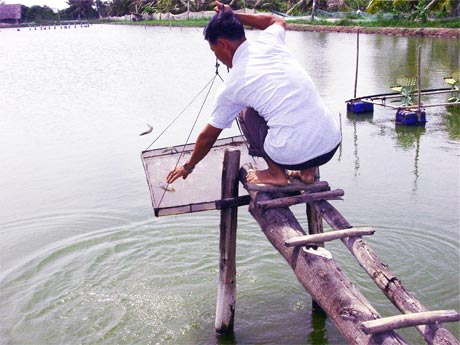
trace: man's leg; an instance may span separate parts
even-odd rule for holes
[[[304,183],[308,184],[314,182],[315,178],[315,172],[317,167],[311,167],[313,168],[309,168],[301,170],[293,170],[289,172],[289,176],[298,178]]]
[[[242,131],[249,145],[248,152],[251,156],[263,157],[265,154],[263,146],[268,131],[268,127],[265,120],[252,108],[244,108],[240,113],[238,117],[238,121],[240,125]]]
[[[263,148],[266,135],[268,131],[268,127],[264,119],[252,108],[245,108],[239,115],[238,120],[244,135],[245,136],[249,146],[248,150],[250,155],[254,156],[263,157],[267,164],[269,169],[263,170],[249,171],[247,178],[247,182],[252,183],[267,184],[282,185],[286,185],[288,182],[285,169],[282,168],[268,157]]]

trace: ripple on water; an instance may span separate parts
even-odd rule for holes
[[[217,260],[208,247],[217,248],[216,239],[209,241],[209,230],[204,223],[196,222],[191,232],[182,227],[181,220],[165,224],[155,221],[133,222],[67,239],[37,254],[29,260],[4,274],[0,282],[2,294],[0,313],[4,321],[1,330],[1,337],[16,343],[58,344],[79,342],[112,344],[112,342],[135,343],[141,338],[144,344],[148,340],[154,343],[173,339],[195,329],[199,319],[207,318],[207,310],[201,308],[203,295],[192,292],[208,279],[215,290],[215,267]],[[190,262],[189,252],[198,252],[194,262]]]

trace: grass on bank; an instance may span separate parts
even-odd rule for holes
[[[460,18],[453,18],[455,19],[432,20],[428,20],[424,22],[418,21],[398,19],[366,20],[339,19],[335,20],[331,20],[317,19],[313,21],[304,19],[288,19],[286,22],[296,24],[321,25],[332,26],[351,26],[374,27],[392,27],[415,28],[458,28],[460,31]],[[209,21],[209,19],[204,18],[202,19],[174,20],[154,20],[132,21],[125,21],[101,20],[95,21],[98,22],[132,25],[163,26],[188,27],[205,27]]]

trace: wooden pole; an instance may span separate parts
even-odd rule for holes
[[[312,245],[318,245],[318,243],[323,243],[327,241],[330,241],[347,237],[351,237],[367,235],[371,235],[375,233],[375,230],[371,228],[351,228],[349,229],[341,230],[329,231],[325,233],[321,233],[309,235],[290,238],[285,242],[286,246],[290,247]]]
[[[421,119],[421,46],[419,46],[418,48],[418,52],[417,71],[417,88],[418,88],[417,92],[418,96],[418,112],[417,110],[418,118],[419,123]]]
[[[237,222],[237,214],[238,206],[221,209],[220,237],[219,280],[216,309],[215,328],[216,332],[220,334],[232,333],[234,325],[234,318],[236,299],[236,244]],[[240,151],[233,151],[225,150],[222,175],[222,189],[221,193],[222,199],[238,197],[238,180],[240,160]]]
[[[321,214],[313,207],[308,202],[306,205],[306,210],[308,225],[308,235],[323,234],[323,224]],[[324,312],[318,303],[313,299],[312,302],[312,307],[313,313],[324,313]],[[320,177],[319,167],[315,167],[315,174],[314,181],[319,181]],[[324,247],[324,242],[319,242],[321,243],[316,244],[321,247]]]
[[[323,227],[322,218],[320,213],[316,211],[316,209],[311,207],[310,203],[308,201],[307,205],[307,209],[306,211],[308,219],[308,232],[310,235],[323,233]],[[315,175],[314,180],[315,182],[319,181],[320,178],[319,167],[315,167]],[[341,196],[343,195],[343,191],[339,195],[337,196]],[[324,244],[320,244],[320,246],[324,247]]]
[[[359,61],[359,36],[360,32],[358,28],[357,34],[356,53],[356,59],[355,70],[355,74],[354,93],[354,98],[356,98],[357,90],[358,73]]]
[[[460,316],[456,310],[438,310],[435,311],[415,313],[393,316],[380,319],[363,322],[362,328],[366,334],[373,334],[396,329],[410,327],[425,324],[431,324],[439,322],[455,322],[460,320]]]
[[[402,283],[388,268],[378,257],[369,245],[360,237],[341,238],[341,240],[376,284],[392,303],[402,312],[406,314],[411,313],[427,312],[429,310],[423,305],[404,287]],[[428,344],[459,344],[458,340],[441,324],[436,323],[434,324],[420,325],[416,327]],[[352,227],[348,221],[327,201],[320,201],[312,203],[331,227],[336,230],[347,229]]]
[[[311,12],[311,21],[314,21],[315,13],[316,8],[317,0],[313,0]]]

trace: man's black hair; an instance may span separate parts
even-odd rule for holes
[[[226,12],[220,11],[215,14],[208,24],[204,30],[204,39],[213,44],[217,43],[218,38],[223,38],[236,41],[240,40],[245,37],[244,27],[234,14],[231,12]]]

